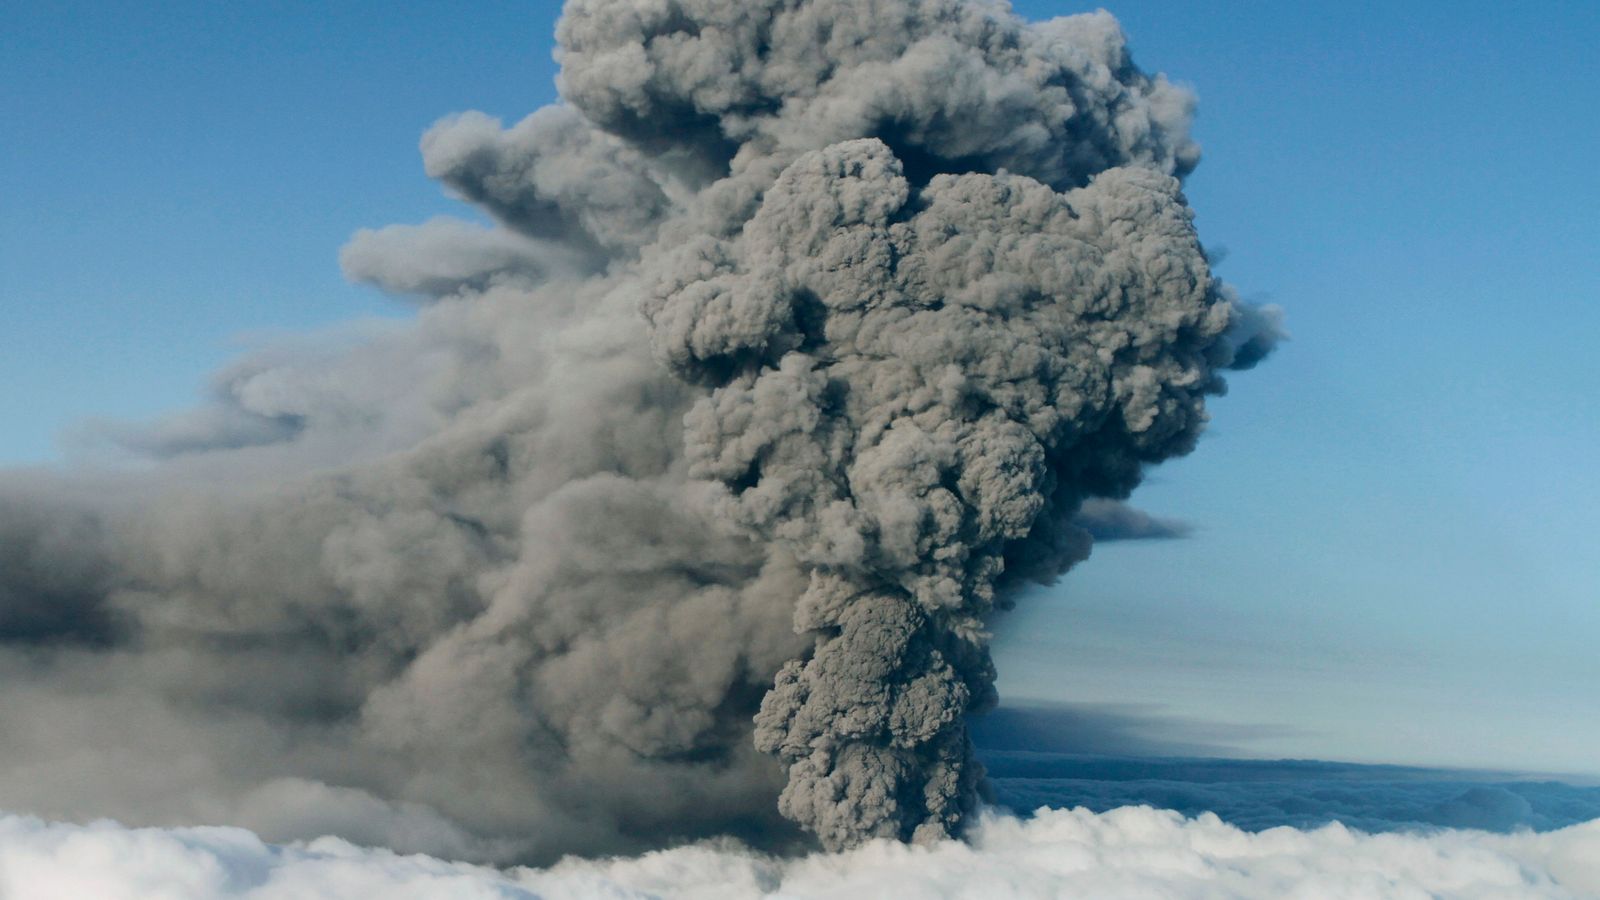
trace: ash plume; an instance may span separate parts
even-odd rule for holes
[[[821,0],[569,0],[558,30],[562,101],[510,127],[475,112],[441,120],[421,140],[426,172],[495,219],[493,229],[447,220],[360,232],[341,254],[347,275],[419,301],[415,323],[264,348],[219,375],[208,406],[167,420],[100,431],[149,463],[123,474],[0,477],[0,698],[10,723],[0,739],[0,806],[52,816],[114,815],[149,824],[226,820],[284,841],[329,823],[400,846],[482,860],[543,860],[565,852],[622,852],[728,831],[764,847],[790,846],[795,822],[832,849],[879,837],[930,840],[959,832],[983,780],[963,723],[995,698],[986,624],[1025,581],[1048,581],[1088,555],[1093,516],[1135,488],[1145,467],[1193,449],[1223,369],[1254,366],[1282,335],[1276,311],[1248,308],[1211,275],[1180,186],[1199,156],[1187,133],[1192,95],[1134,66],[1115,20],[1105,12],[1027,24],[999,2]]]

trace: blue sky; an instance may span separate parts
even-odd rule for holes
[[[1062,584],[1029,597],[998,630],[1001,689],[1008,697],[1122,704],[1154,715],[1236,724],[1247,752],[1423,764],[1476,765],[1600,773],[1600,549],[1600,482],[1593,451],[1600,439],[1600,168],[1600,82],[1593,73],[1600,3],[1115,3],[1141,64],[1197,87],[1205,161],[1187,189],[1204,239],[1229,251],[1219,271],[1250,297],[1283,304],[1294,341],[1214,405],[1214,429],[1195,456],[1156,470],[1136,502],[1198,526],[1188,540],[1106,546]],[[408,311],[340,278],[336,250],[355,228],[466,212],[422,175],[416,138],[438,116],[473,107],[513,120],[554,98],[551,32],[557,4],[375,4],[27,3],[10,10],[0,68],[0,114],[7,124],[0,167],[0,464],[59,461],[57,436],[90,416],[145,417],[192,403],[211,371],[263,334]],[[1080,9],[1031,0],[1016,5],[1032,18]]]

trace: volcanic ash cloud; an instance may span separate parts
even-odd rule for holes
[[[419,304],[413,325],[350,331],[263,349],[217,375],[208,406],[156,424],[99,426],[98,437],[155,460],[134,474],[0,479],[0,698],[22,723],[0,737],[0,806],[59,816],[110,814],[154,823],[231,820],[284,840],[332,830],[464,858],[537,861],[564,852],[622,852],[727,831],[773,848],[793,842],[791,819],[833,849],[880,837],[929,842],[960,831],[982,784],[963,721],[995,697],[984,623],[1027,580],[1050,580],[1087,555],[1095,522],[1112,522],[1146,466],[1193,449],[1223,369],[1254,366],[1281,336],[1275,311],[1246,308],[1210,273],[1180,185],[1199,157],[1187,134],[1192,96],[1133,65],[1116,22],[1105,12],[1028,24],[993,2],[571,1],[558,27],[561,101],[510,127],[475,112],[440,121],[421,141],[426,171],[496,220],[492,229],[446,219],[360,232],[342,254],[347,273]]]

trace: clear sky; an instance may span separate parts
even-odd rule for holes
[[[1203,238],[1229,252],[1219,271],[1250,297],[1284,305],[1293,341],[1214,404],[1214,428],[1195,456],[1157,470],[1135,501],[1197,525],[1188,540],[1106,546],[1062,584],[1029,597],[999,629],[1000,688],[1009,697],[1130,704],[1152,715],[1236,725],[1239,746],[1256,754],[1600,772],[1600,513],[1600,239],[1599,4],[1588,2],[1233,3],[1142,0],[1115,4],[1141,64],[1197,87],[1205,161],[1188,186]],[[415,142],[434,118],[472,107],[512,120],[553,99],[553,3],[409,4],[61,2],[12,5],[0,41],[0,464],[60,461],[61,434],[91,416],[143,418],[193,402],[209,373],[261,334],[408,310],[341,279],[335,252],[355,228],[467,212],[423,176]],[[1035,19],[1081,7],[1029,0],[1017,8]]]

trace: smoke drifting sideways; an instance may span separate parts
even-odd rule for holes
[[[324,833],[463,859],[538,862],[562,853],[627,852],[720,833],[773,849],[795,845],[797,823],[831,849],[878,837],[930,841],[958,832],[982,784],[963,722],[995,699],[985,623],[1027,581],[1048,581],[1087,556],[1096,526],[1182,527],[1117,512],[1147,466],[1193,449],[1224,369],[1253,367],[1282,335],[1276,310],[1249,308],[1210,273],[1179,183],[1197,162],[1190,93],[1134,66],[1116,21],[1104,12],[1028,24],[999,2],[819,0],[569,0],[557,31],[562,100],[509,128],[477,112],[441,120],[421,140],[426,172],[494,218],[493,228],[447,219],[359,232],[341,254],[347,274],[416,302],[416,320],[403,327],[357,326],[261,349],[217,375],[208,405],[164,421],[98,429],[141,463],[118,473],[9,473],[0,479],[0,807],[58,817],[110,815],[142,823],[231,822],[278,841]]]

